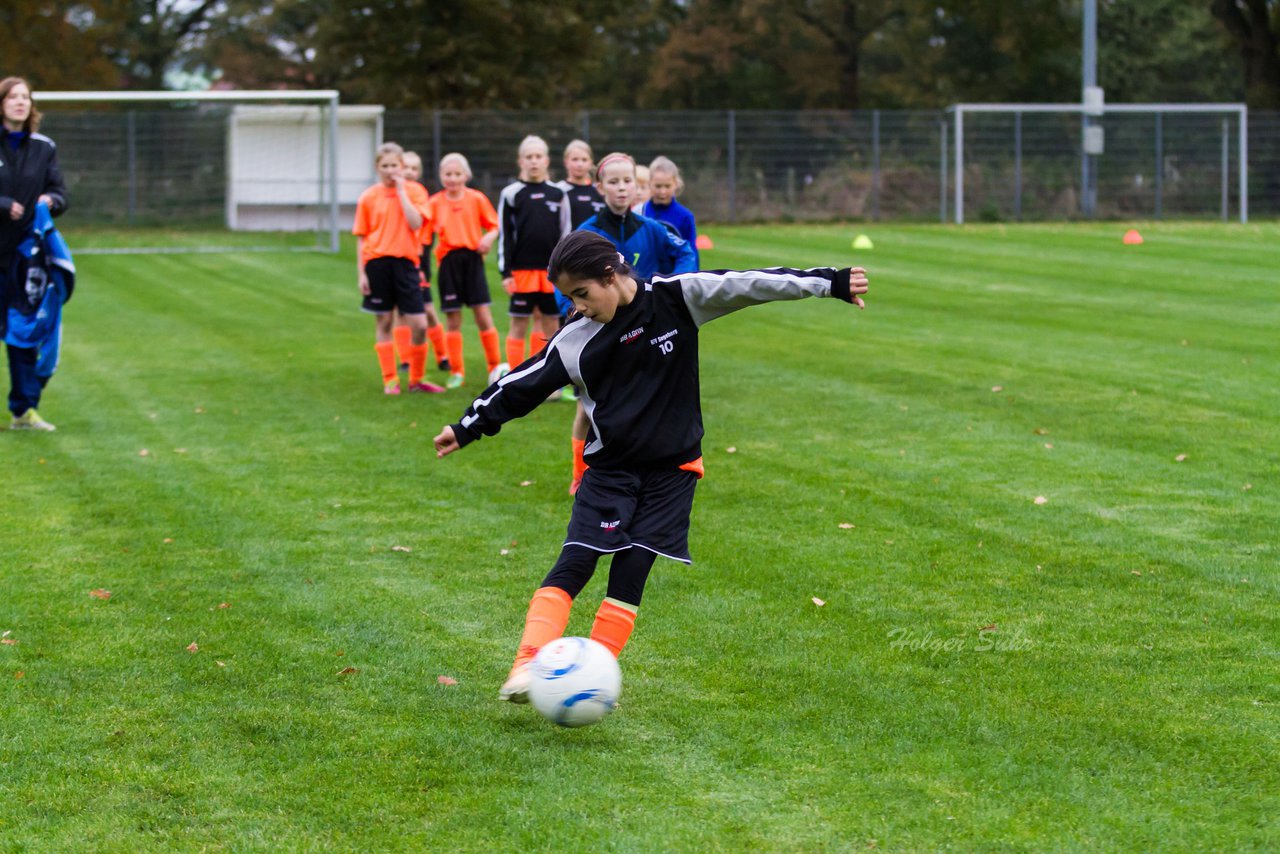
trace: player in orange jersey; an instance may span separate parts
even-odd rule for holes
[[[431,291],[431,271],[430,250],[433,239],[432,227],[429,219],[420,231],[419,238],[422,246],[419,258],[419,279],[423,292],[428,341],[435,352],[437,365],[440,370],[448,371],[450,367],[448,363],[445,331],[434,308]],[[402,369],[407,368],[408,356],[411,345],[411,330],[407,321],[397,310],[393,332],[398,360]],[[422,184],[422,160],[416,152],[406,151],[404,155],[404,173],[406,180]]]
[[[463,353],[462,310],[464,306],[472,308],[490,373],[502,366],[499,335],[492,318],[489,288],[485,277],[484,258],[498,237],[498,216],[493,206],[482,192],[466,186],[472,175],[468,160],[460,153],[448,153],[439,163],[439,177],[444,189],[430,198],[433,233],[439,238],[436,254],[438,265],[437,281],[442,310],[445,314],[447,346],[451,373],[446,384],[450,389],[462,386],[466,375]]]
[[[419,233],[430,217],[426,190],[419,183],[407,181],[403,174],[403,148],[391,142],[379,146],[375,162],[380,181],[362,193],[358,201],[353,232],[357,237],[357,267],[359,288],[363,298],[363,310],[375,314],[376,324],[375,346],[386,394],[400,394],[400,388],[393,342],[393,310],[398,309],[410,324],[411,340],[409,351],[409,390],[416,392],[443,392],[444,388],[424,381],[427,351],[425,307],[417,269],[418,256],[421,250]]]

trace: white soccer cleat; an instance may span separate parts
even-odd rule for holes
[[[13,416],[10,429],[15,430],[31,430],[49,432],[55,431],[57,427],[42,419],[34,408],[29,408],[20,416]]]
[[[504,362],[499,364],[490,371],[488,375],[488,380],[490,384],[497,382],[500,379],[510,373],[510,365]]]
[[[514,669],[500,689],[499,694],[500,700],[518,704],[526,704],[528,700],[528,692],[532,680],[529,663],[525,663]]]

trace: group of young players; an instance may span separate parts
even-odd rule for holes
[[[364,309],[377,317],[375,346],[386,395],[401,393],[399,370],[408,371],[408,391],[437,393],[465,384],[461,310],[472,308],[491,377],[496,377],[540,351],[568,316],[568,301],[558,299],[545,271],[553,248],[567,232],[582,227],[617,230],[626,214],[624,243],[639,231],[650,236],[636,252],[662,249],[661,261],[649,272],[675,272],[697,268],[695,217],[675,199],[684,186],[678,167],[665,156],[653,161],[654,195],[649,192],[650,169],[633,164],[627,195],[615,191],[610,202],[601,194],[604,184],[588,143],[574,139],[564,150],[565,181],[550,182],[550,149],[540,137],[528,136],[518,147],[519,178],[502,191],[496,211],[484,194],[466,185],[472,176],[467,159],[457,152],[444,155],[439,165],[440,191],[429,196],[422,182],[422,158],[390,142],[379,147],[375,160],[380,182],[366,190],[359,198],[353,232],[358,238],[358,276]],[[483,259],[496,241],[503,288],[508,293],[510,322],[504,352],[499,346]],[[428,340],[439,369],[448,375],[443,387],[426,380]],[[439,269],[435,280],[445,321],[443,327],[432,301],[432,245]],[[553,396],[576,399],[570,387]],[[648,217],[668,224],[641,227]],[[667,247],[653,240],[654,228]]]
[[[442,190],[431,196],[404,172],[406,155],[392,143],[378,149],[379,183],[361,196],[354,232],[360,237],[359,276],[366,309],[377,316],[377,351],[387,393],[399,393],[392,310],[404,316],[410,391],[444,391],[423,379],[428,331],[439,328],[428,311],[430,275],[425,249],[437,237],[438,282],[448,330],[446,352],[436,352],[453,388],[463,383],[460,310],[473,307],[490,371],[490,383],[454,424],[446,425],[432,442],[441,458],[499,430],[551,398],[575,397],[573,510],[559,558],[532,596],[513,665],[498,695],[509,702],[526,703],[531,677],[530,663],[541,647],[564,633],[573,601],[584,588],[602,555],[611,555],[607,593],[595,616],[590,636],[618,656],[631,637],[645,584],[658,555],[689,564],[688,532],[695,485],[704,475],[698,364],[698,332],[705,323],[742,308],[771,301],[831,296],[862,308],[868,282],[862,268],[766,269],[742,271],[700,271],[694,216],[674,199],[682,185],[679,170],[666,157],[652,161],[643,187],[640,167],[625,153],[608,154],[595,166],[588,144],[575,140],[565,149],[566,182],[548,183],[549,151],[544,140],[530,135],[518,147],[519,179],[503,190],[496,211],[480,192],[465,186],[471,173],[464,157],[450,153],[440,163]],[[503,363],[491,314],[483,258],[495,241],[511,319]]]

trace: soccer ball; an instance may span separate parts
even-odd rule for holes
[[[538,712],[550,721],[565,727],[578,727],[595,723],[612,711],[620,695],[621,671],[613,654],[599,642],[579,637],[565,637],[553,641],[542,648],[530,664],[531,681],[528,693],[529,700]]]
[[[510,372],[510,366],[504,362],[494,367],[488,374],[488,383],[493,384]]]

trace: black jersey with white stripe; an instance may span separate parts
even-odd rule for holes
[[[607,206],[602,196],[593,184],[579,185],[564,180],[556,183],[566,194],[569,201],[571,228],[576,229],[584,222],[603,211]]]
[[[558,185],[544,182],[535,183],[516,181],[502,190],[498,210],[500,230],[498,264],[502,276],[507,277],[515,270],[546,269],[553,251],[560,238],[571,231],[569,206],[565,203],[565,193]]]
[[[659,277],[638,283],[636,296],[606,324],[577,315],[553,337],[544,350],[486,389],[452,428],[460,446],[498,433],[504,423],[532,411],[555,390],[571,383],[576,384],[591,427],[584,453],[585,462],[596,468],[674,468],[700,458],[703,429],[700,401],[698,359],[698,331],[706,322],[742,308],[766,302],[816,297],[835,297],[851,303],[850,270],[772,268],[746,271],[708,271]]]

